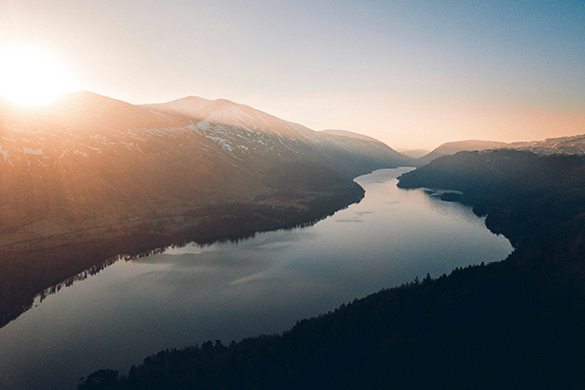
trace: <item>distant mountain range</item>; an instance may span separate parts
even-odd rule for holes
[[[546,139],[541,141],[520,142],[508,143],[492,141],[474,140],[468,140],[444,143],[429,153],[417,159],[418,165],[424,165],[437,158],[442,156],[455,154],[461,151],[478,151],[498,149],[504,149],[527,150],[539,155],[551,155],[555,154],[574,155],[581,155],[585,154],[585,135],[572,136]]]

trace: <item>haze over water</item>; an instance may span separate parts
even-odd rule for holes
[[[49,296],[0,331],[0,389],[74,388],[78,378],[100,368],[111,368],[126,372],[131,364],[138,364],[145,356],[167,348],[177,348],[218,339],[225,343],[264,333],[278,333],[293,326],[297,320],[332,310],[341,304],[377,291],[429,275],[437,277],[458,267],[504,259],[513,249],[505,237],[492,235],[485,227],[484,221],[473,214],[470,208],[432,198],[420,190],[401,190],[396,187],[396,177],[410,168],[382,170],[355,179],[367,192],[362,201],[310,227],[257,234],[254,238],[237,243],[219,243],[204,247],[194,245],[168,249],[163,253],[131,261],[119,261],[99,273]]]

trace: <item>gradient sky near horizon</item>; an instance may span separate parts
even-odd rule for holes
[[[212,99],[225,98],[319,130],[344,128],[374,137],[397,149],[433,148],[444,142],[466,139],[480,139],[504,141],[535,140],[558,136],[585,134],[585,1],[467,1],[445,0],[426,1],[274,0],[218,0],[182,1],[127,0],[105,1],[80,0],[2,0],[0,7],[0,45],[14,44],[33,45],[51,51],[66,68],[77,87],[136,104],[163,102],[191,95]]]

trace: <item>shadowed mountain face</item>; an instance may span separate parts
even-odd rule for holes
[[[79,92],[65,96],[55,104],[38,110],[20,110],[5,104],[0,105],[0,316],[15,305],[27,305],[34,294],[119,253],[137,254],[163,245],[190,240],[206,241],[252,234],[258,230],[275,229],[315,220],[360,199],[364,192],[351,179],[376,169],[396,167],[411,161],[376,140],[322,134],[251,108],[224,100],[213,101],[192,97],[157,105],[137,106],[89,92]]]

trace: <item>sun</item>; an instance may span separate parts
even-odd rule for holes
[[[24,107],[30,107],[42,105],[50,102],[62,94],[76,90],[73,80],[57,57],[48,50],[31,46],[14,46],[0,47],[0,95],[6,100]]]

